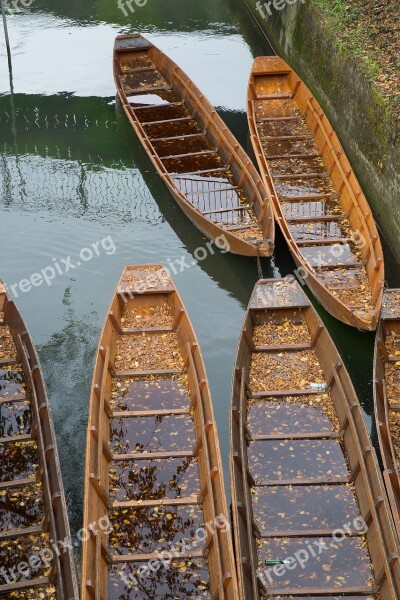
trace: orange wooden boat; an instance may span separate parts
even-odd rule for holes
[[[275,215],[302,277],[325,309],[341,321],[360,329],[375,330],[379,319],[384,283],[384,260],[379,235],[370,208],[337,136],[320,106],[310,91],[291,68],[280,57],[262,57],[255,60],[251,74],[248,92],[248,118],[252,142],[263,179],[271,195]]]
[[[232,504],[239,585],[242,599],[337,598],[394,600],[400,598],[400,571],[399,552],[392,518],[376,456],[365,426],[361,407],[348,374],[327,330],[298,283],[285,280],[261,280],[256,284],[245,318],[234,371],[231,412],[231,460]]]
[[[37,354],[27,329],[14,302],[0,283],[0,516],[0,598],[10,600],[15,599],[78,600],[79,596],[74,564],[68,517],[51,411],[45,388]]]
[[[400,289],[388,289],[384,292],[381,318],[378,328],[375,346],[374,367],[374,388],[375,416],[379,442],[384,468],[384,477],[399,539],[400,541],[400,367]]]
[[[86,460],[84,526],[104,520],[110,524],[110,532],[100,531],[98,535],[91,535],[83,547],[83,572],[82,599],[118,600],[123,599],[205,598],[236,599],[238,595],[234,558],[218,437],[206,372],[196,336],[178,293],[162,265],[126,267],[120,281],[105,322],[99,346],[91,393]]]
[[[141,35],[117,36],[114,49],[114,75],[119,97],[130,122],[160,176],[185,214],[203,234],[213,241],[224,236],[232,253],[251,256],[271,256],[274,248],[274,225],[273,212],[263,184],[253,164],[216,111],[182,70],[169,58]]]

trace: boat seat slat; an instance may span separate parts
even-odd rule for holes
[[[287,180],[295,180],[300,179],[298,180],[309,179],[322,179],[327,180],[328,178],[327,174],[323,172],[317,173],[319,172],[315,172],[313,173],[309,173],[287,174],[274,174],[273,178],[279,180],[283,179]]]
[[[18,358],[14,356],[7,359],[1,359],[0,362],[0,367],[8,365],[13,366],[19,364]]]
[[[292,479],[266,480],[261,483],[263,484],[255,484],[255,487],[265,487],[298,486],[321,485],[341,485],[350,483],[350,477],[339,477],[334,479],[336,480],[331,480],[324,477],[316,477],[314,478],[304,478]]]
[[[331,192],[329,193],[322,193],[318,194],[318,193],[313,194],[301,195],[288,195],[280,193],[278,194],[280,198],[284,202],[289,202],[317,200],[332,199],[337,199],[337,192]]]
[[[26,401],[30,401],[28,397],[24,394],[19,394],[19,395],[7,397],[0,397],[0,405],[5,403],[22,402]]]
[[[242,188],[239,188],[239,186],[228,186],[217,189],[215,189],[201,190],[191,191],[187,193],[188,196],[203,195],[221,192],[230,191],[241,190],[242,192]]]
[[[179,101],[181,102],[169,102],[162,105],[158,108],[161,108],[173,106],[178,106],[183,105],[183,102]],[[135,112],[139,110],[143,110],[151,108],[149,105],[144,105],[146,106],[141,106],[134,108]],[[142,123],[142,125],[149,124],[157,124],[155,123],[149,122],[151,123]],[[164,123],[166,121],[160,121],[160,123]],[[170,119],[170,121],[173,121],[173,119]]]
[[[303,119],[301,115],[297,116],[289,116],[269,117],[263,117],[257,118],[257,123],[269,122],[292,121],[303,121]]]
[[[0,594],[10,591],[18,590],[35,587],[42,587],[46,586],[50,584],[50,577],[40,577],[42,578],[30,579],[25,578],[19,581],[13,581],[12,583],[4,585],[0,585]]]
[[[153,560],[160,560],[160,554],[158,553],[146,554],[127,554],[123,555],[115,554],[111,554],[110,557],[111,561],[114,563],[147,562]],[[187,559],[189,560],[196,557],[201,558],[203,557],[203,550],[193,550],[188,553],[179,553],[179,560],[181,561]]]
[[[263,100],[277,100],[292,99],[292,94],[290,93],[284,93],[278,94],[280,93],[276,94],[267,94],[257,95],[255,99],[256,100],[258,101]]]
[[[115,501],[113,503],[113,509],[126,508],[137,508],[157,506],[169,506],[192,505],[198,505],[199,503],[198,495],[190,496],[192,497],[167,498],[144,500]]]
[[[298,217],[286,217],[286,221],[289,223],[304,222],[319,222],[340,221],[346,218],[346,215],[319,215],[321,216]]]
[[[166,409],[152,410],[130,411],[112,411],[112,418],[131,418],[144,417],[159,416],[178,415],[189,414],[189,408],[177,408],[175,409]]]
[[[305,344],[289,344],[283,345],[285,344],[279,345],[258,345],[253,348],[255,352],[274,352],[297,351],[304,351],[312,348],[314,346],[310,343]]]
[[[128,85],[129,89],[129,92],[127,92],[127,96],[130,97],[138,95],[144,95],[151,94],[155,92],[170,92],[172,91],[172,87],[168,86],[161,86],[145,88],[139,89],[141,88],[130,88]]]
[[[173,175],[174,178],[188,178],[192,176],[211,173],[216,173],[225,172],[227,169],[227,167],[220,167],[218,168],[213,168],[195,171],[191,172],[179,173],[175,173],[171,172],[170,175]]]
[[[163,120],[153,121],[147,121],[142,123],[142,126],[146,126],[163,124],[167,122],[170,123],[182,122],[194,120],[192,116],[185,116],[187,117],[182,117],[171,119],[168,118]],[[150,107],[145,107],[148,108]]]
[[[22,487],[28,485],[37,484],[37,480],[35,476],[34,478],[17,479],[9,481],[4,482],[0,482],[0,490],[11,489],[11,488]]]
[[[115,372],[115,378],[134,377],[142,377],[162,375],[177,375],[181,374],[181,371],[176,369],[159,369],[155,370],[133,370],[119,371]]]
[[[41,525],[16,529],[11,529],[0,533],[0,541],[2,540],[14,538],[19,537],[23,537],[29,535],[34,535],[42,533],[43,529]]]
[[[218,156],[217,152],[214,150],[206,150],[202,151],[192,152],[188,153],[175,155],[161,156],[159,157],[161,161],[176,159],[191,157],[199,156],[214,155]]]
[[[112,461],[140,460],[167,459],[173,457],[191,457],[195,456],[195,451],[175,451],[166,451],[144,452],[139,453],[119,454],[112,454]]]
[[[0,444],[4,444],[20,442],[33,441],[34,438],[33,438],[31,434],[22,434],[18,435],[5,437],[0,438]]]
[[[294,538],[298,537],[302,538],[315,537],[333,537],[337,533],[337,529],[307,529],[305,526],[304,529],[298,530],[280,530],[279,532],[273,531],[263,531],[260,538]],[[350,530],[346,529],[346,537],[361,537],[363,534],[358,530]]]
[[[317,153],[303,154],[298,154],[292,153],[294,154],[285,154],[269,155],[265,154],[265,158],[268,160],[281,160],[300,159],[304,159],[317,158],[321,156]]]
[[[255,399],[258,398],[274,397],[295,396],[300,396],[315,395],[326,394],[326,390],[310,389],[304,390],[302,389],[284,390],[258,391],[258,392],[248,391],[248,397]]]
[[[258,226],[258,222],[253,222],[246,225],[239,225],[229,226],[229,224],[223,224],[223,223],[220,225],[224,225],[224,229],[227,231],[236,231],[248,229],[251,229]]]
[[[158,326],[156,327],[152,327],[130,328],[123,328],[119,333],[122,335],[129,335],[146,333],[153,334],[160,334],[174,331],[174,328],[171,326]]]
[[[211,210],[201,211],[203,215],[221,214],[229,212],[247,212],[252,209],[252,206],[248,205],[247,206],[235,207],[227,207],[229,208]]]
[[[201,137],[206,138],[206,136],[201,132],[197,133],[180,135],[169,136],[160,138],[149,138],[152,143],[155,142],[162,142],[169,141],[186,139],[190,139],[198,137]]]
[[[148,66],[146,67],[137,67],[131,68],[133,67],[128,67],[120,71],[121,75],[127,74],[131,74],[149,72],[158,72],[158,70],[153,66]]]
[[[335,432],[330,432],[300,433],[292,433],[286,432],[281,434],[261,435],[252,435],[252,441],[279,440],[313,440],[338,439],[341,437],[339,433]]]
[[[354,242],[353,238],[348,238],[342,237],[344,238],[330,238],[306,240],[297,240],[296,243],[298,246],[317,245],[323,246],[328,245],[348,244]]]

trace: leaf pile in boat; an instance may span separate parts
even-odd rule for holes
[[[395,363],[385,363],[385,369],[386,391],[389,405],[399,404],[400,394],[400,360]]]
[[[256,345],[279,345],[302,344],[306,344],[311,342],[311,336],[306,323],[293,321],[285,321],[280,324],[273,322],[268,322],[255,326],[253,334],[253,340]]]
[[[121,319],[121,325],[126,328],[135,328],[154,327],[173,326],[173,315],[170,307],[166,302],[164,305],[151,307],[146,307],[128,308],[124,311],[124,315]]]
[[[10,330],[8,326],[0,326],[0,360],[5,360],[14,358],[17,354],[17,350]]]
[[[256,352],[252,354],[249,381],[250,389],[254,392],[280,390],[309,389],[312,383],[325,383],[324,375],[319,363],[317,356],[311,349],[310,351],[273,353]]]
[[[399,470],[400,468],[400,413],[392,411],[389,411],[389,417],[388,417],[391,436],[397,459],[398,465]]]
[[[115,362],[115,366],[116,370],[128,371],[129,370],[160,370],[164,369],[178,370],[183,368],[183,360],[180,352],[176,333],[154,334],[149,334],[143,333],[129,336],[124,335],[119,337],[117,344],[117,354]]]

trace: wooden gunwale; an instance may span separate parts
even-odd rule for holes
[[[8,490],[18,491],[33,485],[40,485],[40,493],[43,498],[43,511],[37,513],[35,525],[10,528],[0,532],[0,541],[12,539],[21,545],[30,536],[38,536],[38,545],[47,544],[39,549],[47,552],[53,540],[55,544],[61,543],[59,556],[55,551],[49,563],[48,575],[35,577],[34,571],[19,581],[0,583],[0,594],[10,593],[14,590],[29,592],[33,588],[47,588],[54,585],[57,598],[68,600],[78,600],[79,596],[68,517],[51,409],[49,404],[37,353],[25,324],[14,302],[0,281],[0,310],[4,315],[0,325],[7,328],[13,339],[17,352],[15,361],[4,360],[1,364],[20,370],[27,393],[0,397],[0,406],[28,401],[30,409],[30,433],[4,436],[0,439],[0,445],[19,445],[24,442],[33,442],[37,445],[38,463],[37,467],[31,466],[33,471],[30,476],[1,482],[0,487],[6,494]],[[30,557],[21,555],[19,559],[28,561]],[[48,540],[41,536],[48,534]],[[7,423],[6,415],[3,422]]]
[[[274,226],[273,213],[268,195],[256,170],[242,148],[214,109],[193,83],[172,60],[151,44],[145,51],[152,61],[160,75],[171,83],[172,91],[182,99],[181,105],[189,111],[191,116],[175,119],[141,122],[136,113],[146,107],[133,107],[125,91],[120,64],[126,55],[127,47],[121,53],[119,49],[121,37],[116,38],[114,53],[114,75],[118,93],[128,118],[160,176],[187,217],[209,238],[214,240],[223,234],[229,243],[231,252],[251,256],[272,256],[274,244]],[[221,157],[225,166],[222,170],[228,170],[247,199],[247,204],[252,205],[254,212],[251,223],[253,228],[261,227],[262,236],[256,243],[253,239],[242,237],[230,230],[226,229],[220,222],[216,222],[190,199],[190,194],[178,188],[174,180],[174,168],[166,169],[165,162],[180,156],[202,156],[198,151],[184,155],[159,156],[156,148],[157,138],[151,138],[146,131],[146,126],[165,123],[182,122],[192,120],[198,124],[199,131],[190,138],[206,139],[211,151],[207,153]],[[131,36],[133,51],[141,36]],[[165,139],[170,141],[174,139],[182,141],[183,136],[176,135]],[[215,201],[228,202],[228,196],[219,198],[215,197]],[[211,168],[202,172],[208,173],[217,169]],[[152,91],[146,90],[139,90],[140,94]],[[204,184],[208,180],[203,178]]]
[[[162,265],[127,266],[119,282],[107,315],[101,336],[94,373],[90,401],[85,474],[84,528],[105,515],[111,520],[115,510],[138,510],[167,507],[171,512],[185,506],[200,510],[206,523],[213,522],[220,515],[230,524],[225,492],[219,442],[205,367],[194,330],[178,293],[170,280],[165,284],[166,271]],[[139,408],[134,404],[124,412],[111,404],[112,379],[119,373],[114,367],[119,340],[128,338],[129,343],[140,335],[150,335],[156,340],[172,333],[159,328],[157,322],[138,333],[133,331],[127,332],[121,320],[128,309],[140,310],[165,304],[169,306],[174,324],[171,332],[177,336],[183,368],[136,371],[130,385],[154,381],[148,376],[162,377],[164,382],[172,382],[183,373],[188,379],[188,405],[180,407]],[[124,464],[127,460],[137,464],[155,461],[167,462],[175,458],[194,458],[198,466],[198,491],[175,498],[168,495],[138,496],[115,499],[109,470],[112,464],[120,464],[122,469],[129,472],[130,467]],[[171,448],[145,448],[121,453],[113,451],[111,428],[114,421],[150,418],[162,420],[172,416],[181,416],[194,421],[188,449],[177,448],[171,437]],[[151,553],[139,552],[119,553],[107,534],[100,534],[97,543],[93,536],[83,543],[82,600],[102,598],[113,600],[110,569],[119,564],[132,564],[159,559],[163,548],[157,551],[157,537],[152,542],[155,550]],[[233,600],[239,598],[230,527],[208,531],[202,548],[196,546],[178,557],[180,562],[196,557],[206,561],[210,588],[210,597],[222,600]],[[163,286],[157,284],[141,288],[143,293],[136,291],[132,284],[126,285],[128,278],[143,277],[143,273],[157,273],[164,278]],[[160,576],[162,586],[168,583],[165,574]],[[158,435],[162,436],[162,425]],[[192,525],[188,525],[187,536]]]
[[[309,596],[370,595],[382,600],[398,598],[400,594],[400,570],[399,547],[377,459],[364,422],[360,405],[348,374],[329,334],[299,284],[282,280],[260,280],[256,285],[246,314],[239,344],[233,377],[230,427],[231,433],[231,482],[235,548],[240,591],[242,600],[269,597]],[[290,544],[314,537],[332,538],[336,526],[341,528],[351,511],[343,510],[343,524],[338,516],[330,520],[331,507],[319,497],[318,522],[330,523],[330,527],[315,527],[313,519],[312,494],[309,499],[311,505],[303,505],[309,517],[302,517],[303,529],[293,526],[284,514],[279,513],[280,503],[273,506],[254,504],[253,500],[262,492],[281,490],[280,494],[301,493],[309,487],[317,492],[318,486],[329,487],[338,491],[347,489],[350,482],[357,512],[369,527],[365,537],[373,575],[373,582],[352,582],[345,579],[332,588],[327,581],[312,577],[313,563],[309,579],[305,569],[286,573],[299,574],[282,577],[289,582],[281,587],[279,577],[272,582],[256,570],[262,567],[260,553],[280,539],[286,539],[288,544],[287,555],[293,554]],[[284,322],[298,323],[299,319],[306,324],[312,338],[319,332],[313,349],[325,379],[325,388],[319,391],[306,389],[299,396],[303,414],[307,404],[313,412],[316,406],[321,406],[320,413],[326,412],[322,405],[310,400],[321,395],[329,395],[337,422],[333,431],[310,431],[302,426],[304,431],[285,429],[281,434],[256,436],[252,434],[248,411],[255,399],[260,403],[268,402],[265,410],[272,410],[271,402],[282,411],[292,408],[294,404],[283,399],[294,395],[295,390],[282,388],[278,394],[268,391],[254,393],[249,386],[253,353],[258,351],[253,339],[253,328],[263,323],[278,327]],[[325,475],[303,476],[288,479],[282,474],[278,477],[265,477],[262,481],[255,479],[257,464],[252,444],[258,444],[261,440],[282,445],[305,441],[309,443],[340,443],[348,475],[329,480]],[[280,302],[276,302],[264,291],[279,289]],[[269,420],[261,421],[257,412],[257,427],[268,432]],[[353,527],[347,532],[346,539],[361,539]],[[273,460],[273,448],[269,446],[271,454],[263,454],[262,462]],[[343,555],[342,574],[346,571],[348,558]],[[286,458],[281,458],[279,470],[284,472]],[[302,446],[298,446],[299,458],[303,456]],[[274,559],[287,558],[283,555],[270,557]],[[295,351],[291,350],[287,357],[295,356]],[[286,423],[282,415],[279,424]],[[337,469],[332,461],[331,471]],[[274,347],[270,356],[276,356]],[[303,507],[296,504],[298,511]]]
[[[384,271],[383,254],[377,229],[367,202],[338,138],[320,106],[310,91],[289,66],[280,57],[263,57],[255,60],[250,78],[248,90],[248,119],[251,139],[263,180],[270,193],[275,214],[297,266],[305,269],[307,276],[307,283],[321,304],[335,317],[350,325],[367,330],[375,330],[378,322],[384,285]],[[301,123],[309,129],[319,152],[318,157],[322,158],[326,170],[320,175],[313,173],[313,177],[326,181],[327,176],[335,192],[339,194],[338,203],[343,207],[343,215],[337,216],[324,215],[312,217],[285,217],[281,203],[287,201],[276,185],[286,178],[285,174],[274,174],[270,162],[271,158],[264,149],[261,137],[261,126],[266,123],[283,123],[289,129],[292,123]],[[332,294],[329,286],[321,279],[301,253],[293,232],[293,223],[333,221],[347,219],[353,232],[363,237],[364,243],[358,248],[366,262],[365,272],[367,277],[370,293],[370,305],[362,310]],[[256,92],[256,82],[258,77],[262,77],[262,84],[271,88],[284,87],[292,91],[291,96],[283,101],[290,102],[300,113],[295,117],[256,117],[256,100],[260,99]],[[291,181],[311,178],[311,174],[288,174],[287,179]],[[278,63],[286,66],[278,79],[276,68]],[[265,142],[279,142],[280,137],[270,136]],[[264,100],[263,115],[268,109],[268,100]],[[284,159],[284,154],[279,154],[274,157]],[[304,154],[304,158],[312,157],[311,154]],[[260,73],[260,65],[265,66]]]
[[[384,470],[384,479],[400,544],[400,476],[399,459],[395,448],[400,448],[400,440],[392,430],[390,415],[394,417],[399,413],[399,404],[390,402],[388,395],[385,366],[398,362],[398,357],[391,355],[386,346],[387,335],[400,333],[400,314],[398,309],[399,305],[400,289],[387,289],[384,293],[383,300],[384,312],[387,306],[397,309],[397,313],[392,316],[383,313],[378,326],[374,354],[374,406],[376,426]],[[390,296],[397,295],[394,305]]]

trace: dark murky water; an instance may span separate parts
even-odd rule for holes
[[[244,109],[247,81],[253,56],[272,52],[240,0],[148,0],[148,4],[131,14],[124,3],[126,17],[115,0],[34,0],[28,11],[21,11],[8,18],[13,55],[13,93],[11,97],[4,42],[0,36],[0,223],[1,277],[18,295],[17,299],[39,351],[53,408],[73,532],[81,528],[83,493],[83,470],[88,401],[94,355],[107,306],[125,264],[179,261],[175,266],[192,264],[194,251],[206,241],[184,216],[156,175],[123,115],[116,109],[112,65],[112,43],[117,34],[140,30],[179,63],[202,89],[248,151],[250,146]],[[244,309],[258,275],[255,260],[215,253],[174,277],[197,330],[208,370],[219,427],[226,477],[228,472],[228,420],[231,372]],[[350,329],[320,311],[333,336],[355,382],[370,427],[372,411],[372,364],[373,336]],[[280,277],[293,271],[294,266],[279,234],[275,258],[262,262],[265,277]],[[18,282],[45,268],[50,282],[23,292]],[[389,284],[400,285],[400,273],[387,252]],[[81,250],[101,241],[92,260],[86,261],[79,256]],[[64,273],[50,278],[56,261]]]

